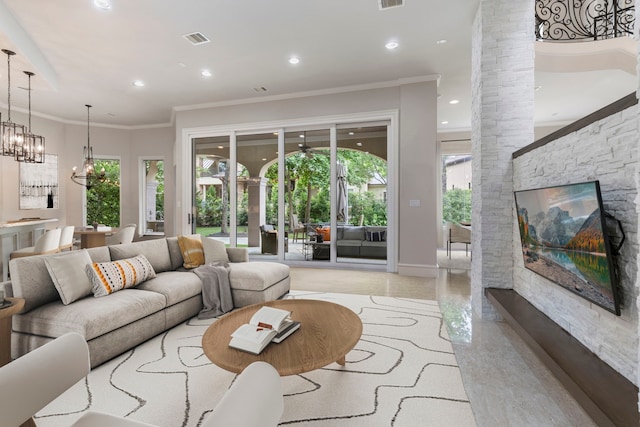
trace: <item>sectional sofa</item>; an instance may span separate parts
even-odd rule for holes
[[[387,255],[387,228],[383,226],[338,226],[336,239],[337,253],[337,257],[364,258],[371,258],[386,259]]]
[[[184,268],[185,261],[177,237],[172,237],[56,254],[13,259],[10,263],[11,281],[3,283],[7,295],[26,299],[24,309],[13,317],[12,357],[16,358],[68,332],[77,332],[85,338],[90,350],[91,367],[96,366],[128,350],[150,338],[198,314],[203,307],[202,282],[196,274]],[[240,307],[254,303],[277,299],[288,293],[290,286],[289,267],[283,264],[266,262],[248,262],[247,248],[224,248],[224,244],[216,241],[221,247],[212,255],[229,262],[229,278],[234,307]],[[108,282],[110,269],[125,264],[134,266],[131,276],[142,283],[95,298],[89,277],[85,271],[87,264],[105,266],[100,278]]]

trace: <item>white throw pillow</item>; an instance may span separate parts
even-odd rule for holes
[[[85,272],[85,266],[91,264],[92,260],[86,250],[80,250],[76,251],[72,251],[63,255],[45,257],[44,261],[48,271],[64,305],[67,305],[92,293],[92,286],[90,281]]]
[[[203,237],[202,240],[203,247],[205,260],[205,265],[214,262],[224,262],[229,263],[229,258],[226,249],[225,243],[221,241],[207,237]]]

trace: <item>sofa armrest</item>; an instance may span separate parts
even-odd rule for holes
[[[240,262],[249,262],[249,256],[247,248],[228,247],[226,250],[230,261],[235,263]]]

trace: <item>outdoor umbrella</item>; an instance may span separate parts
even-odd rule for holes
[[[338,163],[337,168],[337,222],[347,222],[348,214],[348,209],[346,173],[347,173],[345,165]]]

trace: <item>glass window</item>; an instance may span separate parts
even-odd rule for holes
[[[143,192],[143,200],[142,207],[144,214],[144,218],[143,227],[145,235],[164,235],[164,214],[165,210],[164,201],[164,161],[160,159],[145,159],[142,165],[144,173]]]
[[[95,170],[100,172],[104,167],[105,173],[105,181],[95,185],[90,189],[86,189],[86,209],[85,214],[87,226],[96,223],[111,227],[120,227],[120,160],[114,159],[95,159]]]

